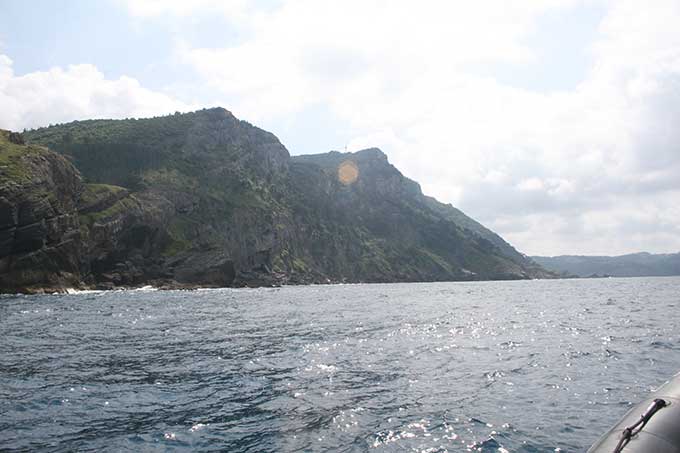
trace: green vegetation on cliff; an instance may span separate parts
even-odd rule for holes
[[[49,147],[68,158],[82,174],[83,181],[71,193],[80,235],[80,270],[83,281],[108,285],[177,282],[183,284],[222,285],[322,282],[329,281],[372,282],[535,278],[549,275],[496,235],[454,208],[423,195],[418,184],[404,177],[378,148],[348,154],[335,152],[291,158],[283,145],[272,134],[239,120],[222,108],[144,119],[79,121],[25,132],[25,141]],[[0,156],[0,169],[15,178],[33,179],[33,175],[10,161],[8,156],[48,151],[41,147],[17,145]]]
[[[10,183],[20,183],[29,182],[33,175],[30,166],[34,158],[39,158],[49,152],[42,147],[38,146],[25,146],[21,141],[23,140],[20,134],[11,133],[10,131],[0,130],[0,184],[4,185]],[[13,140],[9,140],[11,136],[17,138]]]

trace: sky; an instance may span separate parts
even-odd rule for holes
[[[0,128],[18,130],[81,119],[143,117],[221,106],[243,119],[276,134],[292,155],[379,147],[402,173],[420,183],[424,193],[459,208],[505,238],[519,250],[530,255],[613,255],[636,252],[673,253],[680,249],[680,0],[595,0],[335,0],[68,0],[0,0]]]

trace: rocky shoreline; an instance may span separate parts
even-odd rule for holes
[[[364,284],[422,283],[449,283],[490,281],[471,278],[463,280],[419,280],[405,281],[401,280],[387,281],[350,281],[346,279],[312,278],[305,276],[298,278],[288,278],[284,276],[274,276],[264,273],[260,278],[242,279],[235,280],[233,284],[228,286],[185,283],[169,280],[154,280],[134,285],[117,285],[108,281],[89,284],[82,283],[76,286],[37,286],[18,288],[13,294],[33,295],[48,294],[68,294],[83,291],[128,291],[144,289],[163,291],[191,291],[207,289],[270,288],[277,288],[289,286],[345,285]],[[527,280],[513,276],[504,276],[493,281],[504,281]]]

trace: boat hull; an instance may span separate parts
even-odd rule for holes
[[[656,411],[638,433],[634,435],[621,451],[621,453],[680,453],[680,372],[647,398],[636,405],[609,431],[605,434],[589,449],[587,453],[610,453],[614,452],[622,437],[626,428],[636,424],[649,407],[653,404],[656,399],[663,399],[667,405]]]

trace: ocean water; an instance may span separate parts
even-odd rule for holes
[[[632,405],[680,369],[680,278],[638,278],[624,279],[323,286],[192,291],[128,291],[46,296],[8,296],[0,298],[0,451],[190,451],[271,452],[314,451],[355,452],[583,452]]]

